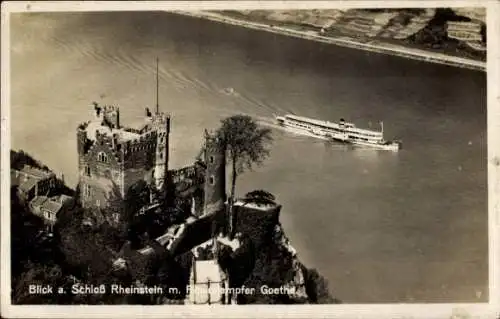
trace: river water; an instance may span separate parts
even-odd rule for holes
[[[160,59],[160,109],[172,113],[171,155],[170,166],[174,168],[189,164],[198,153],[204,128],[215,128],[223,117],[240,113],[254,116],[264,123],[271,123],[273,114],[293,113],[314,118],[333,120],[343,117],[361,126],[375,126],[381,119],[388,138],[397,137],[403,139],[404,149],[397,153],[349,148],[276,130],[271,155],[262,167],[240,177],[237,187],[239,195],[258,187],[272,192],[283,205],[281,223],[306,266],[317,268],[328,280],[333,294],[346,303],[417,302],[475,302],[488,300],[486,129],[486,78],[484,73],[343,48],[197,19],[156,12],[54,13],[17,15],[11,19],[11,114],[12,148],[26,150],[65,177],[71,185],[77,182],[76,126],[91,117],[91,101],[120,106],[122,122],[134,122],[144,114],[144,108],[155,104],[155,57]]]

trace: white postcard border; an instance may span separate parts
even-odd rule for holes
[[[1,316],[11,318],[17,317],[24,318],[32,317],[43,318],[134,318],[138,317],[147,318],[184,317],[223,318],[227,317],[250,318],[256,317],[275,318],[287,317],[294,318],[314,317],[351,318],[420,318],[458,318],[500,318],[500,275],[498,269],[500,262],[499,242],[500,208],[500,34],[500,2],[494,0],[472,1],[463,0],[423,1],[397,1],[393,0],[379,1],[236,1],[230,2],[218,1],[133,1],[73,2],[69,1],[53,2],[2,2],[2,66],[1,80],[2,84],[1,105],[1,215]],[[60,305],[40,306],[10,306],[10,194],[9,180],[10,172],[10,94],[9,90],[10,68],[9,43],[10,43],[9,14],[13,12],[58,11],[109,11],[194,10],[249,9],[308,9],[386,7],[487,7],[487,32],[488,42],[487,79],[488,158],[487,162],[488,176],[489,246],[489,302],[474,304],[400,304],[366,305],[362,304],[344,305],[316,305],[208,306],[176,306],[172,305],[158,306],[64,306]]]

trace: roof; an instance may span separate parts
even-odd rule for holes
[[[152,119],[148,117],[144,117],[146,118],[142,118],[139,120],[135,121],[129,125],[130,128],[135,129],[141,131],[145,129],[147,125],[148,126],[151,127],[152,121]]]
[[[25,165],[21,170],[22,173],[26,174],[38,179],[47,178],[55,175],[54,174],[54,173],[46,171],[33,167]]]
[[[113,263],[113,267],[121,269],[119,268],[125,268],[126,266],[126,260],[120,257],[121,258],[116,259]]]
[[[36,196],[30,203],[32,207],[38,207],[41,209],[49,211],[54,213],[58,213],[61,209],[63,205],[63,202],[60,202],[60,198],[63,196],[67,197],[65,198],[70,198],[69,196],[63,195],[55,197],[53,197],[49,198],[45,196]]]
[[[99,131],[100,134],[111,136],[117,133],[119,142],[124,142],[140,138],[141,135],[137,133],[128,131],[124,129],[119,129],[113,128],[113,129],[106,125],[102,125],[101,121],[92,121],[86,126],[87,136],[90,140],[96,140],[96,131]]]
[[[37,196],[33,198],[30,203],[32,207],[33,206],[39,206],[43,204],[44,202],[48,200],[48,197],[44,196]]]
[[[74,199],[70,196],[63,194],[53,197],[53,199],[58,201],[64,205],[66,203],[73,200]]]
[[[26,165],[20,170],[11,169],[11,185],[18,186],[24,192],[28,191],[34,187],[38,181],[52,177],[56,177],[54,173],[42,170]]]
[[[160,236],[155,239],[156,241],[162,245],[164,245],[175,236],[174,235],[175,230],[171,228],[168,229],[167,232]]]
[[[63,205],[55,200],[49,199],[42,204],[42,208],[45,210],[55,213],[58,213],[61,209]]]
[[[19,187],[22,191],[26,192],[30,190],[37,184],[39,180],[37,179],[32,178],[25,181],[21,181]]]
[[[144,255],[148,255],[154,252],[154,249],[150,246],[148,246],[142,249],[138,250],[138,253]]]

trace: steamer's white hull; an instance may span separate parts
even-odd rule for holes
[[[395,151],[399,151],[403,145],[398,141],[386,141],[384,140],[381,132],[365,130],[361,129],[357,130],[351,122],[346,124],[351,126],[344,127],[344,123],[340,124],[327,122],[322,122],[301,117],[281,116],[276,116],[276,121],[280,126],[293,133],[325,140],[332,140],[357,146],[361,146],[374,148],[382,150]],[[295,118],[301,119],[296,121]]]

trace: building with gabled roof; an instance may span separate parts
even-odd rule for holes
[[[56,187],[56,175],[52,172],[25,165],[21,170],[11,169],[11,186],[17,186],[18,191],[18,195],[23,201],[28,202],[32,200],[35,196],[44,195],[48,195],[50,191]]]
[[[59,214],[65,209],[69,208],[73,203],[73,198],[67,195],[61,194],[61,195],[49,197],[45,196],[36,196],[29,202],[29,206],[32,213],[38,216],[43,219],[49,230],[51,231],[53,227],[57,220]]]

